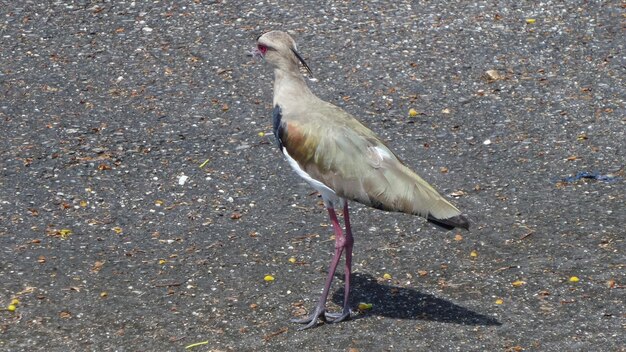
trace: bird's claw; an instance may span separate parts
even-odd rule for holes
[[[325,313],[325,317],[327,322],[330,323],[338,323],[343,321],[350,320],[351,316],[351,312],[349,309],[345,309],[340,313]]]
[[[291,322],[302,324],[307,324],[307,325],[298,329],[299,330],[305,330],[317,326],[320,320],[326,323],[326,314],[324,308],[316,308],[314,312],[308,316],[304,318],[296,319],[291,319]]]
[[[316,309],[313,313],[308,316],[304,318],[296,319],[291,319],[291,322],[302,324],[308,324],[305,326],[297,330],[305,330],[317,326],[320,321],[327,323],[337,323],[342,321],[349,320],[351,316],[351,312],[349,309],[345,309],[340,313],[328,313],[323,309]]]

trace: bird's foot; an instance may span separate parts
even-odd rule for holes
[[[325,309],[318,306],[313,313],[308,316],[304,318],[296,319],[291,319],[291,322],[302,324],[307,324],[307,325],[298,329],[299,330],[305,330],[317,326],[319,321],[326,322],[326,316]]]
[[[308,316],[304,318],[296,319],[292,319],[291,322],[302,324],[307,324],[307,325],[297,330],[305,330],[317,326],[320,321],[326,323],[338,323],[342,321],[349,320],[351,317],[351,312],[349,309],[345,309],[340,313],[328,313],[323,309],[316,308],[314,312]]]
[[[325,313],[325,317],[328,323],[338,323],[343,321],[350,320],[351,316],[351,312],[350,309],[344,309],[342,312],[338,313]]]

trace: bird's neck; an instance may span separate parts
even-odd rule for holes
[[[284,105],[288,105],[293,102],[294,103],[302,102],[311,97],[315,97],[314,95],[308,87],[302,74],[298,71],[295,72],[282,70],[278,68],[274,70],[275,79],[274,84],[274,97],[273,102],[274,106],[278,104],[284,107]]]

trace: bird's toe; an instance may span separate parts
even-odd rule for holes
[[[351,312],[349,309],[343,311],[339,313],[325,313],[325,317],[328,323],[338,323],[343,321],[350,320],[351,316]]]
[[[290,320],[291,322],[301,324],[307,324],[297,330],[305,330],[317,326],[320,321],[327,323],[325,310],[317,308],[313,313],[306,317],[302,318],[295,318]]]

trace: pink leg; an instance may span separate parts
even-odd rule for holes
[[[307,329],[317,325],[318,320],[326,321],[325,306],[335,272],[342,255],[344,248],[347,248],[346,268],[348,269],[351,264],[352,244],[353,242],[351,234],[344,236],[334,209],[333,207],[327,208],[331,221],[335,235],[335,252],[331,262],[323,291],[319,301],[315,308],[314,312],[307,318],[291,320],[294,322],[308,324],[299,330]],[[347,309],[349,317],[349,307],[346,309],[349,285],[349,271],[346,271],[346,295],[344,301],[344,312],[339,316],[343,316]],[[347,214],[347,200],[344,209],[345,214]],[[349,225],[346,232],[349,233]],[[345,320],[345,316],[340,320]],[[349,237],[350,241],[346,241]]]
[[[349,303],[350,291],[351,266],[353,245],[354,241],[351,230],[349,215],[348,202],[345,201],[343,210],[345,227],[346,232],[344,239],[344,246],[346,251],[345,264],[345,273],[344,300],[342,313],[335,315],[333,313],[333,322],[339,322],[350,318],[350,307]]]

